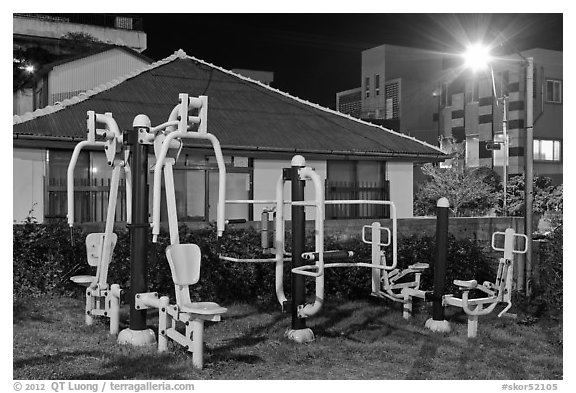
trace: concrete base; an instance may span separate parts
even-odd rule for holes
[[[449,322],[445,320],[439,321],[434,320],[431,318],[426,321],[425,326],[427,328],[434,332],[436,332],[447,333],[451,331],[451,328]]]
[[[156,338],[154,333],[151,329],[139,330],[124,329],[119,333],[118,338],[118,344],[129,344],[135,346],[156,345]]]
[[[289,330],[285,333],[289,339],[298,343],[308,343],[314,341],[315,337],[313,331],[309,328],[305,328],[307,329]]]

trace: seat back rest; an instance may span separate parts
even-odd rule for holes
[[[87,235],[85,242],[86,246],[88,265],[98,267],[102,260],[102,252],[104,243],[105,233],[92,233]],[[117,235],[112,232],[111,237],[110,258],[117,242]]]
[[[184,286],[192,285],[198,282],[200,277],[201,253],[200,248],[195,244],[174,244],[166,247],[166,254],[172,274],[172,278],[175,285]]]

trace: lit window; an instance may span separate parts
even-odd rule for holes
[[[554,161],[558,162],[561,161],[561,141],[555,140],[540,140],[534,139],[534,160],[541,161]]]
[[[375,94],[378,96],[380,93],[380,76],[381,75],[377,74],[375,76]]]
[[[546,80],[546,101],[554,103],[562,103],[562,81],[556,80]]]

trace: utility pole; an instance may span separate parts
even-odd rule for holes
[[[534,175],[533,168],[533,70],[534,66],[532,57],[528,57],[526,70],[527,74],[526,79],[526,151],[525,156],[526,160],[525,181],[525,234],[527,237],[527,251],[525,257],[526,296],[531,295],[532,281],[532,241],[533,225],[532,221],[533,215],[533,179]]]

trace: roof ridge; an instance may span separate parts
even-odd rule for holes
[[[108,82],[104,83],[80,93],[75,96],[45,107],[37,109],[31,112],[27,112],[21,115],[13,115],[13,125],[21,123],[50,114],[87,99],[92,96],[112,88],[127,80],[135,77],[143,73],[175,60],[178,58],[186,58],[186,53],[181,49],[180,49],[169,56],[165,58],[144,66],[138,68]]]
[[[190,55],[185,55],[190,59],[199,62],[223,72],[232,75],[249,82],[257,84],[264,88],[280,94],[288,98],[293,99],[299,102],[317,109],[349,119],[357,122],[383,130],[398,136],[417,142],[442,153],[444,153],[439,147],[435,146],[411,136],[399,132],[353,117],[349,115],[320,105],[292,95],[286,92],[279,90],[259,81],[226,69]]]

